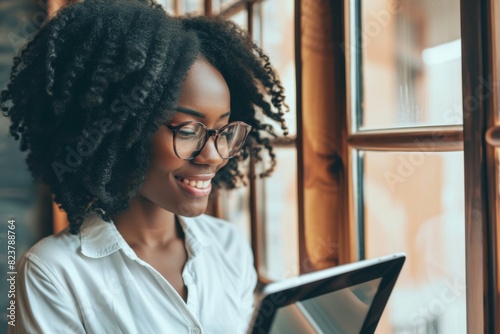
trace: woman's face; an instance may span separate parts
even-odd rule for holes
[[[215,148],[214,137],[210,137],[202,151],[192,160],[183,160],[177,157],[174,151],[173,131],[162,125],[152,138],[152,154],[149,168],[146,172],[145,183],[138,193],[144,199],[173,213],[185,216],[196,216],[205,212],[212,187],[210,180],[215,176],[216,172],[226,164],[227,160],[222,159]],[[177,112],[169,123],[174,124],[189,121],[197,121],[203,123],[207,128],[217,129],[227,124],[229,120],[230,106],[230,95],[228,87],[222,75],[212,65],[202,58],[198,58],[190,70],[181,90],[177,106],[181,111]]]

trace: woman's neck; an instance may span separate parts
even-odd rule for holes
[[[169,246],[172,242],[183,238],[183,232],[181,226],[176,221],[174,213],[170,212],[147,200],[140,196],[138,196],[131,200],[131,206],[129,210],[113,217],[113,222],[127,243],[133,248],[139,247],[142,248],[164,248]]]

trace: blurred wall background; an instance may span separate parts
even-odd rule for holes
[[[50,232],[51,213],[44,208],[50,208],[50,197],[43,186],[35,185],[25,163],[25,153],[19,151],[19,142],[14,140],[9,134],[10,119],[2,116],[0,120],[0,247],[0,267],[3,279],[0,288],[0,333],[7,325],[7,306],[9,301],[7,297],[8,288],[6,279],[8,270],[7,263],[7,221],[14,218],[16,222],[16,261],[36,241]],[[46,17],[46,4],[41,0],[0,0],[0,90],[6,89],[14,56],[26,42],[34,31],[42,24]]]

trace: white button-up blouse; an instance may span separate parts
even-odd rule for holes
[[[113,224],[93,215],[85,220],[79,235],[71,235],[67,230],[41,240],[24,255],[18,266],[16,306],[16,327],[9,326],[9,333],[170,333],[174,334],[191,333],[245,333],[255,304],[253,294],[257,278],[253,263],[253,256],[247,241],[234,226],[224,221],[205,215],[192,218],[178,217],[184,232],[188,259],[181,274],[188,291],[188,298],[186,303],[164,277],[151,266],[137,257]]]

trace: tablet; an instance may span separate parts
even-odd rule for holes
[[[269,333],[273,334],[284,333],[334,333],[345,334],[374,333],[383,311],[405,260],[405,254],[399,253],[380,258],[356,262],[310,273],[270,284],[265,287],[253,316],[247,334],[254,334]]]

